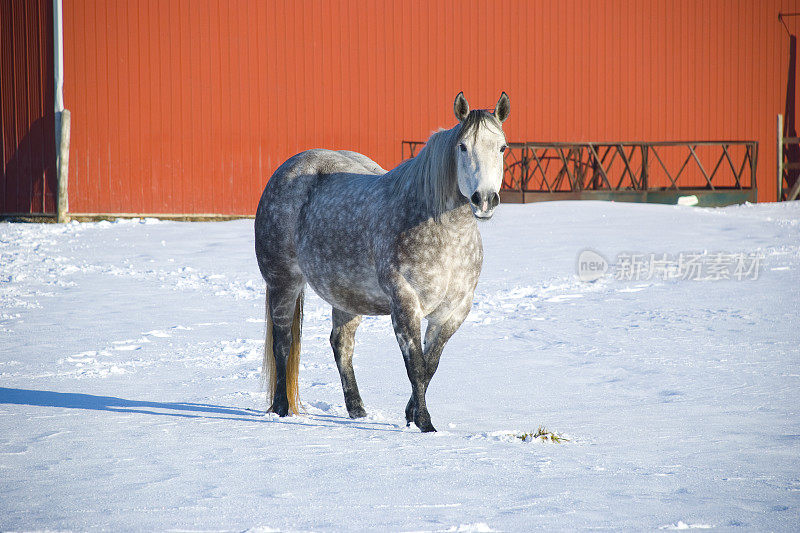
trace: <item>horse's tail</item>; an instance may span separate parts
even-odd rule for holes
[[[304,291],[301,291],[297,298],[291,330],[292,339],[286,369],[286,392],[289,405],[289,413],[299,414],[301,410],[298,381],[301,343]],[[273,349],[273,325],[270,312],[269,299],[269,292],[267,289],[265,301],[265,337],[262,367],[262,380],[268,384],[268,402],[270,409],[273,404],[276,391],[277,380],[276,365]]]

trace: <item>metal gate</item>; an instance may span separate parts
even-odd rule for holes
[[[675,203],[683,196],[696,196],[699,205],[710,206],[756,201],[758,145],[757,141],[691,141],[693,142],[577,143],[509,142],[504,155],[504,178],[500,194],[503,202],[520,203],[552,200],[585,199],[664,203]],[[424,144],[420,141],[402,141],[403,158],[415,156]]]

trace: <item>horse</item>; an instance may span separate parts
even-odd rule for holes
[[[268,394],[269,410],[282,417],[300,412],[298,382],[304,290],[307,284],[332,307],[331,347],[341,380],[347,412],[353,419],[367,416],[352,367],[355,333],[363,315],[389,315],[413,391],[405,409],[407,426],[413,421],[422,432],[435,432],[426,403],[425,394],[439,363],[444,346],[469,314],[483,261],[482,241],[476,221],[490,220],[499,201],[506,141],[502,126],[510,112],[510,97],[503,91],[493,111],[472,109],[461,91],[453,103],[458,125],[434,132],[418,155],[387,171],[364,155],[352,151],[306,150],[286,160],[271,176],[260,199],[254,223],[256,260],[266,284],[265,313],[266,329],[262,373],[269,382]],[[421,334],[421,318],[428,320],[423,342]]]

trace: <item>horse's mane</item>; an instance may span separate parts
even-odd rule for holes
[[[487,110],[471,110],[464,121],[448,130],[441,129],[433,133],[417,156],[404,162],[389,173],[395,180],[395,193],[416,195],[417,200],[427,208],[428,213],[437,218],[449,208],[448,201],[454,194],[458,195],[458,188],[455,161],[456,147],[468,134],[477,135],[478,128],[486,121],[494,123],[497,128],[501,128],[500,122]]]

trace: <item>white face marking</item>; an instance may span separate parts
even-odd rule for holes
[[[459,190],[463,196],[469,200],[474,214],[478,219],[487,219],[491,217],[496,205],[493,198],[499,191],[502,184],[503,174],[503,149],[506,145],[506,140],[503,131],[490,121],[486,120],[479,125],[476,131],[470,132],[461,139],[460,144],[456,146],[457,173]]]

